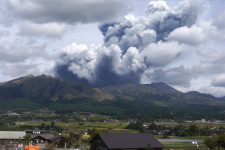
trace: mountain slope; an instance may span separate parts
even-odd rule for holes
[[[225,95],[224,97],[220,97],[220,99],[225,101]]]
[[[167,118],[223,118],[225,110],[225,102],[211,95],[195,92],[183,93],[164,83],[156,83],[143,85],[129,84],[108,86],[100,88],[93,88],[82,83],[64,80],[45,75],[35,76],[30,75],[2,83],[0,83],[0,113],[4,113],[9,110],[12,110],[18,112],[31,111],[38,109],[47,108],[53,110],[57,113],[88,112],[100,113],[103,114],[129,118],[138,117]]]
[[[172,105],[181,104],[197,104],[218,105],[224,105],[224,102],[217,98],[209,94],[203,94],[198,92],[192,91],[193,92],[184,93],[180,92],[172,87],[164,83],[160,82],[160,83],[145,84],[141,85],[131,84],[115,85],[104,87],[101,88],[102,91],[117,95],[123,95],[136,98],[137,99],[141,100],[160,101],[164,103]]]
[[[115,85],[104,87],[101,88],[102,91],[107,92],[112,94],[129,96],[132,97],[139,99],[148,99],[165,100],[169,100],[171,95],[176,95],[178,96],[182,94],[181,92],[177,91],[171,87],[167,85],[167,87],[166,88],[164,83],[162,88],[161,86],[160,88],[161,82],[158,86],[155,82],[154,84],[147,84],[143,85],[131,84]]]
[[[62,100],[70,100],[80,98],[92,98],[99,101],[104,100],[105,96],[108,99],[114,99],[114,98],[111,94],[105,93],[93,88],[81,83],[71,81],[67,81],[60,79],[55,78],[47,75],[41,75],[36,77],[29,75],[30,76],[23,77],[16,79],[0,84],[0,99],[24,98],[29,98],[33,100],[55,101]]]
[[[155,89],[158,91],[161,91],[165,93],[182,94],[180,93],[182,92],[180,92],[174,88],[162,82],[157,82],[159,83],[145,84],[146,85]]]

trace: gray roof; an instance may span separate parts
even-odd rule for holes
[[[24,139],[25,134],[26,135],[25,131],[0,131],[0,139]]]
[[[32,139],[34,139],[40,137],[44,138],[44,139],[53,141],[61,137],[60,135],[52,134],[38,134],[36,135],[32,135]]]
[[[116,149],[133,148],[147,148],[149,144],[150,144],[152,148],[163,148],[164,146],[156,139],[150,134],[148,133],[102,133],[98,134],[109,149]]]

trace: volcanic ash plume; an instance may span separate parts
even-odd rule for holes
[[[145,75],[150,73],[154,74],[155,70],[168,66],[172,62],[185,52],[185,45],[176,41],[167,39],[172,31],[181,28],[190,28],[197,20],[202,6],[200,2],[192,1],[183,1],[176,7],[172,9],[168,7],[165,1],[160,0],[158,1],[152,1],[147,5],[146,16],[136,17],[132,15],[128,15],[119,21],[106,23],[100,25],[99,28],[104,37],[104,45],[93,45],[89,47],[85,45],[78,45],[74,43],[62,49],[60,60],[57,65],[56,69],[58,76],[69,79],[78,80],[82,80],[96,86],[103,86],[112,84],[133,83],[140,83],[140,81],[146,78],[152,78]]]

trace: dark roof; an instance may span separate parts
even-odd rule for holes
[[[163,148],[164,146],[156,139],[150,134],[148,133],[99,133],[97,136],[99,135],[100,137],[108,148],[111,149],[115,149],[132,148],[147,148],[149,144],[150,144],[152,148]]]
[[[52,134],[39,134],[35,135],[32,135],[32,139],[34,139],[38,137],[39,137],[43,138],[47,140],[53,141],[61,137],[60,135]]]

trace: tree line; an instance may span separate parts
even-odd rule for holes
[[[204,128],[199,128],[196,124],[192,124],[189,126],[178,125],[173,127],[164,125],[158,125],[154,123],[144,127],[142,121],[138,121],[136,122],[131,123],[125,128],[130,129],[137,130],[141,132],[149,132],[153,134],[161,134],[165,136],[211,136],[216,135],[225,134],[225,128],[221,126],[222,127],[217,128],[209,126],[203,127]]]

